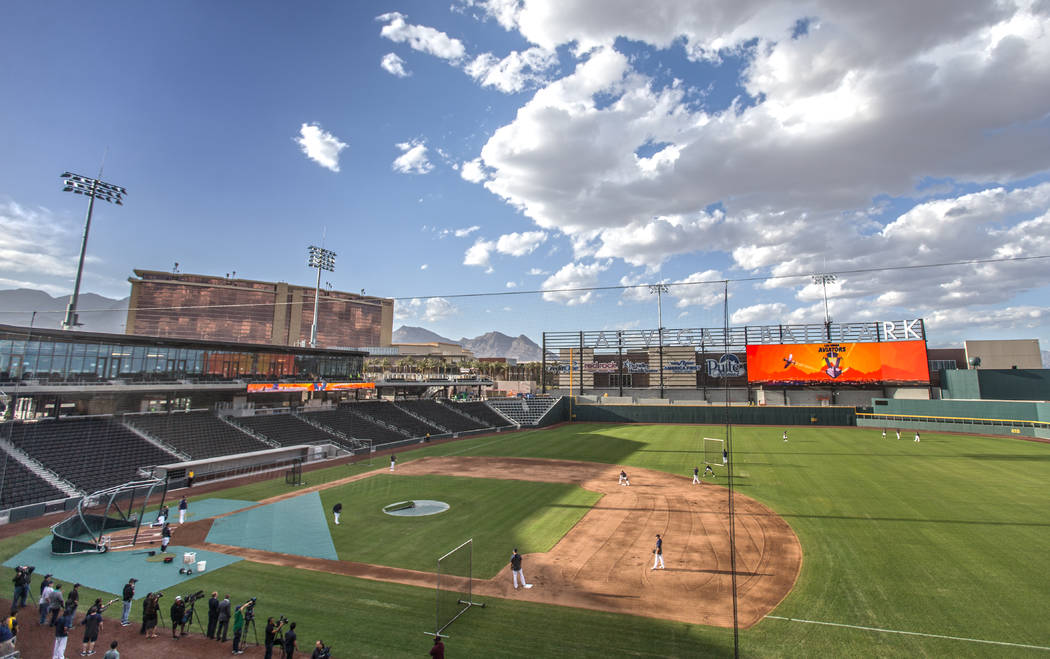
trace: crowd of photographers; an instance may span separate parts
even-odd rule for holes
[[[232,654],[243,654],[249,629],[257,646],[259,641],[255,627],[255,597],[234,606],[227,593],[221,600],[217,591],[206,600],[207,613],[196,611],[198,603],[205,599],[205,592],[199,590],[191,594],[175,596],[167,612],[173,639],[177,640],[188,635],[187,629],[196,622],[204,632],[202,620],[206,615],[206,637],[224,643],[229,641],[232,622]],[[39,624],[55,628],[54,658],[62,658],[70,635],[75,628],[74,621],[79,604],[79,584],[75,584],[67,595],[62,592],[62,585],[52,580],[52,575],[48,574],[41,580],[38,604]],[[104,603],[99,598],[94,601],[79,624],[84,630],[80,656],[96,655],[95,646],[104,626],[102,611],[120,600],[123,604],[120,624],[125,627],[133,624],[131,617],[137,579],[131,578],[124,587],[121,596]],[[15,588],[10,615],[0,625],[0,658],[16,650],[19,610],[29,605],[34,566],[16,566],[13,580]],[[263,643],[266,659],[292,659],[300,649],[295,624],[280,616],[268,618],[263,633]],[[157,638],[157,625],[164,622],[165,614],[161,604],[164,592],[149,592],[142,600],[142,617],[140,633],[149,639]],[[330,659],[331,648],[318,639],[314,645],[311,659]],[[113,640],[103,659],[119,659],[118,641]]]

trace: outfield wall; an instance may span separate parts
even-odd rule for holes
[[[891,428],[1032,437],[1050,439],[1050,403],[1026,401],[992,400],[935,400],[925,401],[876,399],[873,406],[873,415],[861,414],[857,416],[857,425],[861,427]]]
[[[705,405],[700,406],[678,405],[572,405],[576,422],[659,423],[721,424],[726,422],[727,409],[730,423],[745,425],[795,426],[799,425],[842,426],[856,426],[856,410],[851,407],[806,407],[734,406],[730,407]]]

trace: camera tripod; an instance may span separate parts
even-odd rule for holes
[[[245,616],[244,628],[242,630],[241,641],[243,645],[247,645],[247,636],[248,628],[251,628],[254,640],[254,644],[257,648],[259,646],[254,611]]]
[[[185,615],[185,619],[187,620],[191,629],[194,620],[198,626],[198,629],[202,635],[205,633],[204,629],[205,629],[201,622],[198,614],[196,614],[195,607],[197,599],[192,601]]]

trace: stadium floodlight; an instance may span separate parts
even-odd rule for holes
[[[663,283],[648,285],[649,294],[656,294],[658,298],[658,328],[659,362],[660,370],[659,374],[660,388],[660,397],[663,398],[664,394],[664,379],[662,334],[663,330],[662,319],[662,294],[667,293],[669,290],[667,285]]]
[[[832,284],[836,282],[836,276],[833,274],[819,274],[811,276],[813,283],[822,285],[823,289],[823,293],[825,310],[825,326],[829,327],[831,322],[828,305],[827,290],[827,285]]]
[[[317,278],[315,288],[315,302],[310,341],[310,348],[317,348],[318,307],[321,275],[322,270],[332,272],[334,272],[334,268],[336,253],[330,250],[311,245],[308,249],[309,257],[308,266],[317,270]]]
[[[127,192],[125,188],[107,183],[97,178],[86,177],[69,172],[65,172],[60,176],[63,180],[63,191],[89,196],[89,203],[86,217],[80,254],[73,293],[68,304],[66,315],[62,323],[62,328],[67,330],[79,325],[76,311],[93,209],[95,198],[118,205],[123,205],[123,200]]]

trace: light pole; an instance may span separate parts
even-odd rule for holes
[[[333,251],[311,245],[309,248],[309,257],[308,266],[317,269],[317,278],[315,288],[315,302],[310,341],[310,347],[317,348],[318,305],[321,274],[322,270],[334,272],[334,264],[336,255]]]
[[[830,323],[831,321],[829,311],[827,293],[827,285],[832,284],[836,282],[836,276],[833,274],[819,274],[812,276],[812,281],[816,284],[822,285],[825,311],[825,325],[827,338],[830,342]]]
[[[668,288],[666,284],[661,283],[659,284],[653,284],[648,286],[649,292],[658,296],[658,320],[659,364],[660,398],[664,397],[664,379],[662,335],[663,328],[662,321],[662,294],[668,293]]]
[[[61,327],[67,330],[79,325],[76,311],[93,209],[93,205],[96,198],[119,205],[123,205],[123,199],[127,192],[125,188],[113,185],[102,181],[98,178],[89,178],[65,171],[61,176],[64,181],[63,191],[89,196],[89,201],[73,294],[68,305],[66,314]]]

